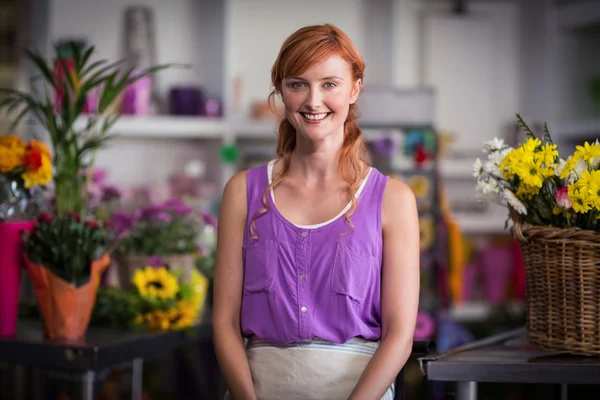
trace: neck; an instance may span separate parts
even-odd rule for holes
[[[339,177],[339,159],[343,142],[343,127],[340,132],[337,132],[322,140],[318,141],[312,141],[298,135],[296,141],[296,146],[291,156],[289,174],[300,177],[308,182],[313,181],[322,181],[332,179]]]

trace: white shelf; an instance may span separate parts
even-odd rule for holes
[[[158,116],[122,116],[116,122],[111,131],[113,133],[123,137],[134,138],[178,138],[201,139],[222,139],[227,129],[226,123],[221,119],[216,118],[196,117]],[[76,122],[76,126],[80,128],[85,126],[88,118],[82,118]]]
[[[589,119],[585,119],[561,123],[557,126],[556,131],[557,136],[561,138],[561,140],[568,139],[575,139],[583,137],[589,137],[591,136],[600,137],[600,118],[591,118]]]
[[[596,0],[592,0],[585,2],[579,2],[571,4],[566,4],[558,7],[557,12],[557,20],[559,28],[570,30],[576,30],[596,25],[600,25],[600,3]]]

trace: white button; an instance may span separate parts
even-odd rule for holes
[[[302,232],[302,237],[306,237],[307,233],[308,232]]]
[[[300,277],[301,280],[306,280],[306,275],[302,274]]]
[[[302,307],[301,310],[302,312],[306,312],[307,310],[307,308],[306,307]]]

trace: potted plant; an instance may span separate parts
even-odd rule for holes
[[[52,214],[42,211],[33,230],[24,234],[25,265],[35,293],[39,311],[43,319],[46,336],[51,339],[79,339],[83,337],[87,329],[101,275],[110,263],[110,247],[114,241],[111,229],[108,222],[84,219],[77,213]]]
[[[148,205],[129,213],[121,211],[114,213],[112,220],[116,230],[120,234],[118,247],[121,285],[127,285],[131,280],[136,270],[146,266],[150,257],[158,255],[170,268],[181,272],[181,279],[189,282],[196,262],[196,253],[202,227],[202,220],[193,208],[177,197],[161,203]]]
[[[500,138],[489,141],[483,146],[488,159],[483,162],[477,158],[474,167],[474,174],[477,179],[477,191],[482,198],[489,201],[499,200],[508,208],[514,237],[518,240],[525,265],[527,291],[527,333],[531,342],[549,350],[577,354],[600,355],[600,334],[597,328],[600,324],[600,271],[598,263],[600,256],[600,142],[584,143],[565,159],[561,157],[545,123],[543,135],[538,138],[518,114],[518,119],[529,138],[517,148],[508,147]]]
[[[32,234],[24,236],[28,270],[48,335],[54,338],[79,338],[84,334],[91,309],[88,304],[95,296],[95,289],[84,290],[87,281],[94,289],[97,275],[109,257],[107,250],[99,252],[100,245],[99,238],[106,227],[89,217],[87,205],[88,186],[91,180],[97,152],[112,136],[108,133],[119,117],[117,105],[122,94],[134,81],[171,66],[166,64],[134,72],[133,68],[122,72],[120,68],[124,61],[111,63],[106,60],[94,60],[94,46],[82,48],[73,42],[66,48],[57,48],[53,67],[36,52],[26,50],[26,57],[37,68],[39,86],[33,86],[31,94],[11,89],[0,89],[4,97],[0,103],[0,110],[20,110],[13,122],[13,127],[26,115],[32,115],[48,133],[52,151],[52,165],[54,169],[54,197],[52,202],[53,214],[42,217]],[[64,315],[55,318],[46,310],[47,302],[57,306]],[[70,321],[81,321],[78,327],[58,326]],[[85,111],[89,113],[85,119],[80,118]],[[88,171],[84,176],[81,171]]]
[[[14,135],[2,135],[0,139],[0,276],[0,303],[3,307],[0,311],[0,336],[13,336],[16,331],[21,271],[22,265],[21,232],[32,230],[38,210],[38,204],[33,197],[33,191],[48,184],[52,179],[51,156],[48,148],[42,143],[36,140],[26,142]]]

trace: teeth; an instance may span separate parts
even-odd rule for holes
[[[309,114],[303,113],[303,115],[306,119],[313,120],[320,120],[324,118],[328,115],[327,113],[315,114]]]

